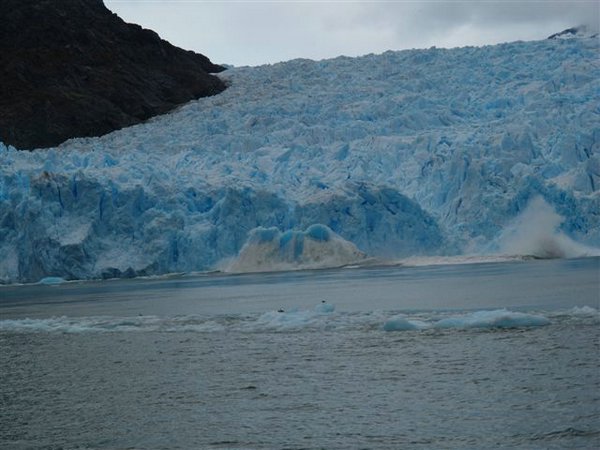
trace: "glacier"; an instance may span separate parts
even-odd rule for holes
[[[299,59],[273,65],[232,68],[218,75],[230,86],[219,95],[190,102],[170,114],[96,138],[73,139],[56,148],[22,152],[0,143],[0,283],[33,282],[49,277],[72,279],[107,278],[212,270],[235,258],[260,230],[273,229],[278,233],[305,233],[311,226],[324,227],[366,255],[383,258],[501,251],[506,230],[539,197],[561,218],[554,221],[555,231],[583,248],[600,246],[600,69],[598,37],[511,43],[481,47],[395,51],[355,58],[343,57],[320,61]]]

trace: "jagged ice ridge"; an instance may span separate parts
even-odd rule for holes
[[[313,224],[322,224],[369,255],[383,257],[489,251],[504,227],[539,195],[564,218],[560,230],[578,243],[600,245],[600,98],[599,41],[595,38],[514,43],[474,48],[413,50],[321,61],[297,60],[273,65],[230,69],[220,75],[230,86],[223,94],[190,102],[175,112],[99,138],[74,139],[55,149],[25,153],[0,144],[0,281],[5,282],[35,281],[50,275],[69,279],[125,276],[214,269],[226,258],[236,257],[253,229],[275,227],[280,231],[305,230]]]

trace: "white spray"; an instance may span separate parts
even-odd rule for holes
[[[559,231],[559,227],[564,220],[549,203],[539,196],[532,199],[523,212],[512,221],[502,232],[497,241],[498,247],[501,253],[515,255],[527,255],[542,258],[571,258],[600,255],[600,249],[585,246],[574,241],[563,233]]]

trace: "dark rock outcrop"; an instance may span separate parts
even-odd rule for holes
[[[29,149],[55,146],[72,137],[98,136],[145,120],[155,115],[165,113],[177,106],[192,99],[217,94],[225,89],[224,83],[211,73],[222,71],[223,67],[214,64],[205,56],[180,49],[161,39],[155,32],[125,22],[106,8],[101,0],[1,0],[0,6],[0,140],[21,149]]]
[[[550,35],[547,39],[560,39],[583,38],[598,38],[598,33],[593,31],[592,29],[585,25],[580,25],[580,26],[569,28],[557,33]]]

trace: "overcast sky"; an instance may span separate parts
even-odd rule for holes
[[[341,55],[352,56],[411,48],[448,47],[491,44],[519,40],[537,40],[575,25],[586,24],[596,31],[600,26],[600,2],[587,0],[555,1],[551,0],[455,1],[448,0],[422,1],[289,1],[126,0],[104,0],[107,7],[128,22],[137,23],[156,32],[174,45],[204,54],[214,62],[232,64],[236,66],[266,64],[298,58],[324,59]]]

